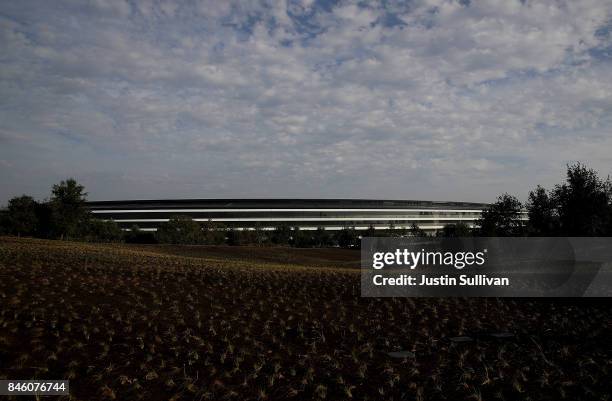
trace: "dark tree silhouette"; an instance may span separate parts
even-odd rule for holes
[[[604,180],[599,177],[595,171],[586,167],[580,163],[567,166],[566,182],[555,187],[552,191],[548,192],[540,186],[530,193],[527,207],[529,219],[528,227],[530,235],[549,236],[599,236],[612,235],[612,186],[609,179]]]
[[[25,195],[13,198],[9,201],[8,208],[8,231],[18,236],[24,235],[29,236],[35,234],[38,226],[38,219],[36,214],[37,202],[32,197]]]
[[[555,204],[554,203],[554,198],[542,187],[538,185],[537,188],[529,193],[528,200],[526,207],[528,211],[529,222],[528,223],[528,230],[530,235],[540,236],[551,235],[558,231],[558,218]]]
[[[482,213],[481,219],[479,219],[478,223],[481,235],[486,236],[518,236],[523,234],[522,205],[520,201],[515,197],[506,193],[499,196],[496,202],[488,206]]]
[[[274,229],[272,233],[271,238],[272,243],[279,245],[288,245],[292,234],[290,226],[285,225],[280,225]]]
[[[553,200],[558,218],[559,231],[561,235],[574,236],[593,236],[610,234],[611,212],[611,185],[609,179],[604,180],[600,179],[595,171],[586,167],[581,162],[567,167],[566,183],[556,186],[553,192]]]
[[[52,195],[50,203],[52,208],[54,226],[61,239],[68,237],[76,237],[79,229],[79,224],[83,222],[89,217],[85,205],[87,194],[84,190],[83,186],[77,183],[75,179],[71,178],[53,186]]]
[[[442,237],[450,238],[459,237],[469,237],[473,235],[472,229],[466,224],[462,222],[457,223],[445,224],[441,231],[437,232],[437,236]]]
[[[172,216],[169,221],[161,224],[158,229],[156,236],[161,243],[180,244],[200,244],[204,242],[204,234],[201,225],[188,216]]]
[[[123,233],[117,223],[112,220],[108,220],[90,219],[84,226],[84,232],[80,235],[84,240],[92,242],[120,242],[123,238]]]
[[[413,222],[411,225],[409,230],[410,236],[415,237],[425,237],[428,235],[427,234],[424,230],[420,228],[416,222]]]
[[[340,247],[344,248],[359,247],[359,238],[356,232],[355,228],[350,227],[345,227],[335,233],[335,240]]]
[[[313,246],[320,247],[327,247],[332,245],[332,240],[330,235],[329,232],[322,227],[318,227],[316,231],[313,234]]]

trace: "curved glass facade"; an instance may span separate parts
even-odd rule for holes
[[[277,226],[286,225],[303,229],[314,229],[321,227],[330,230],[337,230],[346,227],[353,227],[357,229],[366,229],[371,226],[377,229],[387,229],[391,226],[397,229],[408,228],[414,223],[424,230],[432,232],[442,228],[446,224],[462,222],[472,227],[486,204],[479,203],[396,200],[315,199],[204,199],[200,200],[158,200],[106,201],[88,202],[88,207],[97,218],[116,221],[122,228],[127,229],[135,225],[144,230],[156,230],[159,224],[177,215],[189,216],[195,220],[204,222],[209,221],[237,229],[272,229]]]

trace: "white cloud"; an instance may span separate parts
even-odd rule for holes
[[[551,184],[567,161],[583,160],[606,173],[610,160],[605,150],[612,123],[612,75],[609,58],[599,57],[592,51],[609,45],[609,38],[595,33],[612,18],[608,1],[558,2],[478,1],[468,6],[445,0],[361,7],[346,1],[328,11],[311,2],[201,2],[195,8],[174,2],[94,3],[90,8],[67,2],[72,16],[47,3],[2,4],[0,35],[4,50],[0,68],[0,94],[6,106],[0,110],[0,140],[5,142],[0,157],[14,165],[56,161],[48,179],[80,165],[92,195],[99,198],[157,196],[323,196],[390,197],[489,200],[502,190],[522,194],[537,183]],[[31,142],[14,140],[16,133],[23,133],[51,151],[40,158]],[[18,182],[1,181],[6,196],[21,192]],[[121,185],[129,170],[130,181],[142,175],[142,185]],[[165,176],[165,185],[148,178],[153,173]],[[118,185],[97,185],[111,182],[115,174]],[[581,144],[567,147],[573,139]],[[396,23],[387,22],[392,13]]]

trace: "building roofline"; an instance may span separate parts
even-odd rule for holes
[[[463,207],[482,208],[489,205],[485,203],[453,201],[410,200],[404,199],[368,199],[346,198],[198,198],[192,199],[146,199],[124,200],[109,200],[87,201],[88,207],[109,207],[125,205],[144,206],[166,205],[171,204],[178,206],[191,205],[197,204],[231,208],[247,205],[261,205],[261,207],[269,207],[272,205],[288,205],[284,208],[291,207],[291,205],[303,204],[312,207],[325,207],[325,205],[333,205],[337,207],[348,207],[360,205],[374,205],[387,208],[397,208],[409,206],[434,207],[445,206],[456,206]]]

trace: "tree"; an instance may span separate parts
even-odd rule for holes
[[[268,236],[266,232],[261,226],[258,222],[254,227],[253,234],[253,240],[256,245],[261,246],[268,242]]]
[[[351,227],[346,227],[336,232],[335,236],[335,240],[340,247],[344,248],[359,247],[360,243],[359,242],[359,238],[357,234],[355,229]]]
[[[407,228],[403,226],[399,228],[395,228],[395,229],[391,234],[391,236],[396,237],[404,237],[408,236],[409,232],[409,230],[405,229]]]
[[[376,230],[374,226],[375,225],[370,224],[368,228],[363,232],[363,237],[376,237]]]
[[[384,235],[382,236],[389,237],[398,237],[395,225],[392,221],[389,225],[387,230],[384,230]]]
[[[472,231],[468,225],[462,222],[453,223],[447,224],[443,226],[442,230],[437,233],[437,236],[448,238],[461,237],[468,237],[472,236]]]
[[[134,224],[130,228],[124,235],[124,239],[126,243],[139,243],[138,239],[141,232],[140,228],[138,225]]]
[[[559,231],[560,235],[575,236],[592,236],[612,234],[610,230],[612,223],[612,186],[609,178],[605,180],[600,179],[595,171],[586,167],[580,163],[567,166],[567,174],[566,183],[556,186],[553,191],[552,200],[558,219]]]
[[[531,235],[552,235],[558,231],[558,218],[554,198],[548,194],[544,188],[538,185],[534,191],[530,191],[526,206],[528,213],[528,230]]]
[[[8,212],[8,210],[0,210],[0,235],[3,235],[10,234],[10,222]]]
[[[202,224],[202,228],[204,237],[204,243],[208,244],[219,245],[225,243],[226,238],[227,228],[223,224],[215,222],[210,220]]]
[[[123,233],[117,223],[112,220],[89,219],[85,225],[85,231],[82,238],[88,241],[95,242],[120,242],[123,236]]]
[[[329,233],[326,229],[322,227],[318,227],[315,231],[313,235],[313,245],[317,247],[327,247],[332,245],[331,237]]]
[[[601,179],[594,170],[588,168],[580,163],[567,166],[566,182],[555,186],[553,190],[548,192],[540,186],[530,192],[527,207],[529,219],[528,227],[530,235],[544,235],[553,236],[557,235],[572,236],[604,236],[612,234],[612,185],[609,178],[605,180]]]
[[[35,234],[38,226],[38,219],[36,214],[37,202],[32,197],[25,195],[13,198],[9,201],[8,208],[8,230],[9,232],[18,236],[25,235],[29,236]]]
[[[144,244],[153,244],[158,243],[157,239],[154,232],[146,231],[141,230],[138,225],[132,225],[128,232],[124,232],[124,238],[125,242],[129,243]]]
[[[304,248],[312,247],[314,243],[314,237],[310,231],[300,230],[298,226],[293,228],[291,244],[295,247]]]
[[[424,230],[420,228],[416,222],[412,222],[411,226],[409,230],[410,234],[410,236],[415,237],[425,237],[428,235],[427,234]]]
[[[499,196],[496,202],[488,206],[482,213],[481,218],[477,221],[480,228],[481,235],[486,236],[517,236],[523,234],[522,207],[521,202],[515,197],[506,193]]]
[[[227,244],[231,246],[236,246],[241,245],[242,241],[242,237],[241,232],[233,228],[230,228],[227,232]]]
[[[37,220],[36,236],[42,238],[55,238],[57,235],[57,230],[55,226],[53,209],[52,205],[48,202],[43,202],[41,203],[37,203],[35,212]]]
[[[384,237],[399,238],[407,236],[409,234],[409,230],[408,230],[404,227],[397,228],[395,224],[391,221],[387,230],[383,230],[380,234],[378,232],[376,236],[380,237]]]
[[[87,194],[84,190],[83,186],[77,183],[75,179],[71,178],[53,186],[52,191],[51,203],[54,225],[61,239],[76,236],[80,224],[87,219],[88,213],[85,205]]]
[[[252,245],[256,244],[257,240],[256,235],[256,231],[249,228],[243,228],[243,229],[239,231],[235,231],[239,234],[239,237],[238,235],[239,241],[237,245]]]
[[[272,233],[271,238],[272,243],[279,245],[288,245],[291,237],[291,230],[289,226],[285,225],[280,225],[275,228]]]
[[[172,216],[169,221],[161,224],[158,229],[156,236],[159,242],[163,243],[178,244],[199,244],[203,243],[204,237],[202,229],[199,223],[195,221],[189,216]]]

